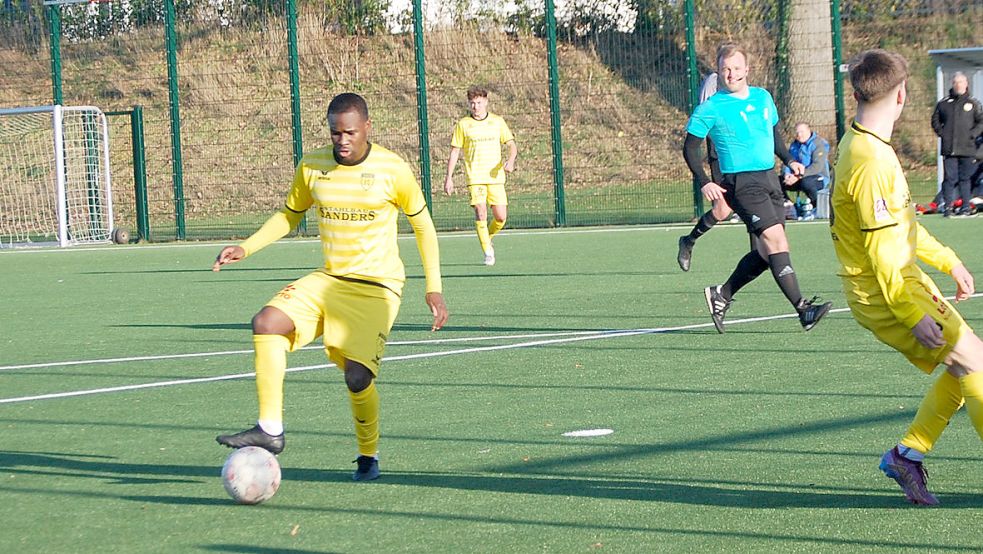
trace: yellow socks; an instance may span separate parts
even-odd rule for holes
[[[368,387],[357,393],[349,392],[359,454],[366,456],[375,456],[378,450],[379,428],[379,396],[373,379]]]
[[[283,384],[286,367],[286,356],[290,343],[287,337],[280,335],[253,335],[255,354],[256,387],[259,405],[259,424],[266,432],[275,436],[283,433]]]
[[[494,218],[490,224],[489,224],[488,228],[489,238],[494,237],[494,235],[498,233],[505,226],[506,220],[499,221]]]
[[[479,241],[483,252],[488,252],[491,244],[488,227],[486,221],[476,220],[475,225]]]
[[[963,390],[959,379],[944,371],[924,397],[913,421],[904,437],[900,442],[901,446],[916,450],[922,454],[928,454],[954,414],[963,403]],[[982,428],[977,426],[978,431]]]
[[[983,439],[983,373],[977,372],[959,378],[959,383],[965,400],[967,412],[973,425],[981,439]]]

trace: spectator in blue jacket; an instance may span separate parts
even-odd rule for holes
[[[817,198],[819,191],[829,186],[830,180],[830,169],[828,161],[829,145],[827,141],[811,130],[810,126],[804,122],[798,122],[795,126],[795,140],[790,144],[789,151],[792,158],[806,167],[803,176],[796,175],[786,166],[783,170],[783,180],[786,190],[800,191],[805,193],[814,207],[818,205]]]

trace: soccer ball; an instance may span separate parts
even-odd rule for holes
[[[278,489],[281,481],[281,469],[275,456],[263,448],[252,446],[248,446],[234,451],[227,459],[222,469],[221,475],[225,489],[236,502],[242,504],[258,504],[272,497]]]
[[[128,244],[130,239],[129,233],[127,229],[123,228],[115,228],[111,234],[111,240],[116,244]]]

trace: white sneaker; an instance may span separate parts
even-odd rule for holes
[[[484,265],[491,266],[495,265],[495,253],[493,248],[489,248],[484,255]]]

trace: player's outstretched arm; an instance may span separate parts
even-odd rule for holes
[[[954,251],[944,245],[940,242],[923,227],[920,223],[916,222],[916,255],[918,259],[943,273],[951,275],[953,268],[963,264]]]
[[[261,228],[239,245],[224,247],[218,256],[212,267],[213,271],[219,271],[221,266],[237,262],[260,250],[266,246],[287,235],[304,218],[304,212],[296,212],[285,207],[283,210],[274,214],[267,220]]]
[[[956,283],[957,288],[955,301],[960,302],[969,298],[975,293],[975,287],[974,278],[952,249],[945,246],[926,230],[921,224],[916,222],[916,255],[920,260],[942,272],[950,275]]]
[[[701,149],[704,139],[687,132],[683,147],[683,156],[686,163],[693,176],[699,183],[701,187],[706,184],[712,182],[710,177],[707,175],[703,166],[703,157],[701,153]]]
[[[450,152],[444,186],[444,192],[448,195],[453,194],[454,190],[453,174],[461,152],[461,149],[457,147],[452,147]]]
[[[950,274],[957,286],[957,290],[955,299],[956,303],[969,298],[975,293],[975,284],[973,276],[964,265],[961,263],[951,269]]]
[[[515,140],[509,140],[506,144],[509,150],[508,156],[504,164],[503,169],[508,173],[512,173],[515,169],[515,164],[518,152],[517,146]]]
[[[220,271],[221,266],[237,262],[246,257],[245,250],[240,246],[235,245],[224,247],[217,256],[212,268],[215,272]]]
[[[442,294],[442,288],[439,259],[439,249],[436,231],[428,210],[424,207],[418,212],[407,217],[414,232],[424,271],[426,283],[426,293],[425,300],[434,317],[432,328],[433,332],[439,329],[447,322],[448,312]]]
[[[449,315],[441,292],[428,292],[425,296],[425,301],[432,313],[434,318],[432,327],[432,331],[436,331],[442,328],[448,319]]]
[[[801,163],[792,158],[788,148],[784,143],[778,128],[777,122],[773,128],[774,148],[774,154],[781,160],[783,164],[789,168],[794,175],[801,176],[805,173],[805,166]]]

